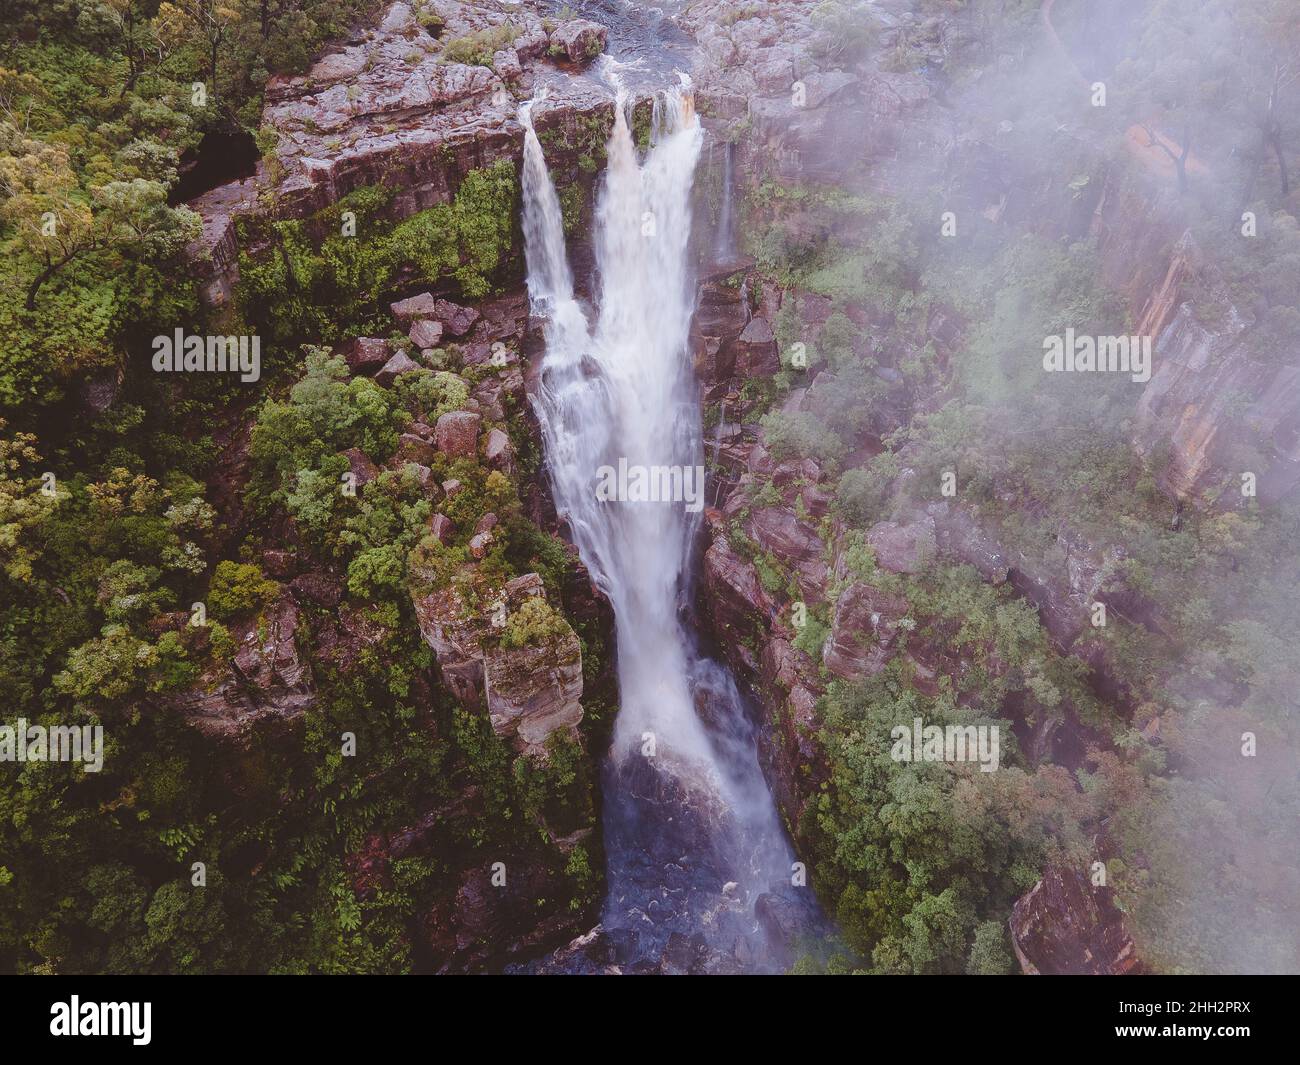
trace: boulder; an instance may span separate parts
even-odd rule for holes
[[[471,538],[468,545],[471,556],[477,560],[482,560],[490,550],[495,540],[491,531],[475,533]]]
[[[480,313],[473,308],[462,306],[442,298],[433,302],[432,314],[440,323],[445,333],[453,337],[462,337],[469,332],[480,318]]]
[[[433,320],[424,319],[414,322],[408,332],[408,337],[415,348],[420,350],[436,348],[442,339],[443,331],[442,324]]]
[[[1013,946],[1023,972],[1032,975],[1112,975],[1140,973],[1140,961],[1109,888],[1094,888],[1080,872],[1049,866],[1041,881],[1015,904],[1009,924]]]
[[[444,546],[450,543],[454,534],[454,526],[450,519],[440,512],[434,514],[430,520],[430,535]]]
[[[481,419],[479,415],[466,411],[447,412],[439,417],[435,426],[435,442],[438,450],[453,457],[476,457],[478,435]]]
[[[488,432],[484,447],[484,458],[488,465],[508,473],[513,469],[513,450],[508,436],[502,429],[494,428]]]
[[[508,358],[516,363],[501,371],[495,376],[486,378],[477,384],[472,393],[472,398],[478,403],[480,412],[489,420],[504,421],[508,414],[507,399],[513,399],[516,407],[523,407],[525,400],[525,391],[523,373],[517,364],[517,356],[512,352],[508,352]]]
[[[405,351],[397,351],[383,366],[375,375],[376,382],[386,387],[391,386],[400,375],[420,368],[418,363],[411,359]]]
[[[426,498],[436,502],[441,500],[442,496],[441,489],[431,469],[426,465],[415,462],[405,464],[404,468],[413,471]]]
[[[384,365],[392,355],[392,350],[388,341],[377,338],[356,338],[343,345],[341,352],[347,364],[353,373],[372,373]]]
[[[562,23],[550,33],[550,53],[574,63],[584,64],[594,59],[604,51],[607,39],[607,31],[603,26],[585,19],[571,19]]]
[[[379,473],[379,469],[366,453],[357,448],[351,448],[342,453],[348,462],[350,471],[355,479],[355,483],[358,488],[375,479]]]
[[[436,302],[431,293],[426,292],[390,304],[390,311],[403,328],[408,328],[421,319],[436,318]]]
[[[426,466],[430,465],[436,460],[437,450],[434,445],[420,436],[410,433],[402,433],[398,439],[398,447],[393,460],[393,464],[398,467],[406,463],[414,463]]]

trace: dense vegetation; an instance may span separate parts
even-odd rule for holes
[[[309,219],[242,221],[239,288],[220,330],[262,336],[263,381],[253,390],[216,378],[173,384],[147,372],[150,336],[210,324],[184,256],[199,219],[173,201],[206,136],[255,133],[267,76],[303,72],[322,43],[375,12],[367,0],[11,0],[0,35],[0,680],[7,722],[104,725],[104,771],[34,761],[0,773],[0,970],[21,972],[408,971],[430,964],[429,917],[453,908],[465,871],[501,857],[540,870],[539,910],[588,912],[603,893],[591,758],[611,720],[604,631],[572,608],[571,554],[536,522],[536,454],[515,408],[493,423],[510,434],[515,470],[492,469],[475,456],[404,461],[400,434],[464,407],[496,371],[447,343],[390,387],[351,373],[335,350],[357,336],[401,340],[387,303],[419,286],[472,302],[518,277],[518,185],[509,163],[470,172],[451,201],[396,223],[387,211],[395,189],[367,186]],[[1240,498],[1232,476],[1183,505],[1159,489],[1160,453],[1137,456],[1130,445],[1139,390],[1116,378],[1046,380],[1036,371],[1037,338],[1065,329],[1120,335],[1135,325],[1125,294],[1109,289],[1088,220],[1101,195],[1152,168],[1213,268],[1194,302],[1202,322],[1246,312],[1245,351],[1264,366],[1293,360],[1300,321],[1300,230],[1290,145],[1298,128],[1279,91],[1298,26],[1286,0],[1160,0],[1097,46],[1085,4],[1057,4],[1057,25],[1085,79],[1106,79],[1110,105],[1083,109],[1069,77],[1040,77],[1039,3],[968,3],[942,43],[952,60],[936,74],[937,19],[900,35],[883,68],[935,76],[1024,187],[1045,190],[1026,216],[1008,221],[978,211],[959,155],[950,186],[842,187],[750,174],[742,231],[759,276],[753,305],[780,289],[780,373],[745,381],[742,396],[776,459],[812,459],[836,488],[829,517],[811,523],[843,569],[795,642],[818,665],[839,596],[855,581],[902,601],[906,620],[887,667],[868,681],[825,680],[815,738],[826,765],[798,826],[821,900],[843,934],[834,970],[909,973],[1015,971],[1005,926],[1012,905],[1052,864],[1081,869],[1100,853],[1142,958],[1160,970],[1289,966],[1296,955],[1296,719],[1300,511]],[[556,737],[542,759],[518,754],[439,685],[411,600],[445,589],[482,608],[508,579],[535,571],[547,590],[512,614],[495,640],[514,651],[578,637],[587,687],[582,744]],[[958,502],[1024,571],[1062,572],[1068,543],[1090,544],[1115,595],[1108,625],[1083,641],[1106,682],[1056,645],[1029,601],[946,559],[906,578],[878,567],[864,535],[876,521],[913,517],[946,472],[957,473]],[[233,683],[240,649],[277,631],[289,603],[316,700],[297,726],[271,720],[231,745],[185,721],[182,708]],[[911,718],[1002,727],[1002,771],[892,760],[889,728]],[[575,227],[604,152],[605,123],[589,120],[575,145],[581,177],[561,189],[566,228]],[[774,599],[800,597],[792,567],[745,540],[742,513],[728,533]],[[875,46],[847,3],[817,8],[835,59]],[[482,62],[506,38],[501,27],[446,42],[448,56]],[[818,414],[781,408],[823,371],[834,384]],[[1033,743],[1055,728],[1076,740],[1077,758],[1055,765]],[[353,496],[338,490],[360,453],[377,468]],[[432,537],[433,484],[459,487],[437,503],[453,532]],[[959,203],[960,241],[942,238],[935,219]],[[784,487],[758,479],[750,504],[774,506]],[[488,513],[497,519],[486,551],[469,542]],[[286,586],[305,572],[323,591],[294,598]],[[1256,736],[1258,758],[1237,756],[1244,732]],[[949,14],[954,5],[923,0],[923,15]],[[289,572],[273,572],[273,552],[294,556]],[[649,108],[640,108],[634,133],[648,138]],[[343,234],[344,210],[364,236]]]
[[[242,285],[220,331],[262,336],[263,382],[252,391],[226,380],[161,381],[149,371],[149,336],[207,322],[182,250],[197,232],[197,217],[167,199],[206,134],[257,130],[266,76],[303,71],[322,41],[338,35],[371,5],[351,0],[281,0],[223,5],[203,0],[19,0],[0,41],[0,324],[9,340],[0,359],[0,680],[7,693],[4,722],[102,724],[106,748],[102,773],[63,763],[6,764],[0,790],[0,970],[26,972],[143,971],[408,971],[435,956],[421,938],[430,910],[447,906],[466,870],[499,858],[543,870],[546,895],[532,905],[579,913],[600,897],[600,855],[579,843],[560,851],[553,838],[590,827],[594,816],[590,759],[558,735],[544,760],[519,756],[439,688],[412,609],[412,592],[463,564],[474,525],[490,508],[499,518],[490,555],[475,568],[483,584],[538,571],[552,600],[518,612],[502,639],[520,646],[571,631],[559,608],[569,561],[562,545],[526,518],[517,480],[467,457],[423,472],[399,462],[348,496],[337,489],[349,447],[387,464],[409,423],[459,409],[491,367],[466,370],[455,347],[430,353],[429,365],[389,389],[356,377],[322,345],[359,335],[398,336],[385,308],[397,286],[425,281],[461,298],[483,297],[515,269],[516,175],[509,165],[470,174],[453,202],[395,225],[381,218],[390,189],[362,189],[325,219],[265,224],[247,232]],[[299,605],[295,638],[318,696],[298,726],[266,725],[236,744],[221,744],[186,722],[178,701],[224,689],[241,645],[272,632],[290,601],[285,583],[264,571],[264,555],[290,536],[296,565],[340,586],[342,606]],[[448,545],[429,540],[429,476],[463,485],[446,507],[458,533]],[[362,218],[366,240],[309,239],[345,207]],[[426,841],[387,860],[383,841],[429,816]],[[601,669],[603,633],[583,623],[580,632],[591,686]],[[600,730],[601,695],[589,686],[586,729]],[[531,444],[515,441],[521,474],[535,472]]]
[[[1141,955],[1157,968],[1195,972],[1218,966],[1286,970],[1297,957],[1290,903],[1298,887],[1295,848],[1283,843],[1281,823],[1295,823],[1300,794],[1282,766],[1298,741],[1286,643],[1300,637],[1300,614],[1278,589],[1293,586],[1298,508],[1242,498],[1237,469],[1259,469],[1261,456],[1243,451],[1194,507],[1175,503],[1156,486],[1165,453],[1136,456],[1130,443],[1140,389],[1109,374],[1085,380],[1041,374],[1039,340],[1069,327],[1094,336],[1134,331],[1122,294],[1107,289],[1088,219],[1104,184],[1161,182],[1222,284],[1194,290],[1196,312],[1210,325],[1235,302],[1252,317],[1244,348],[1264,365],[1296,357],[1300,238],[1293,184],[1274,137],[1292,118],[1269,91],[1287,72],[1296,26],[1286,4],[1152,3],[1141,18],[1121,5],[1056,5],[1058,23],[1089,77],[1108,77],[1109,106],[1089,109],[1053,54],[1040,64],[991,64],[1000,51],[1042,48],[1038,5],[980,5],[945,36],[948,98],[1001,145],[998,165],[1038,198],[1019,226],[982,212],[959,167],[949,186],[919,192],[906,176],[891,190],[888,165],[867,189],[758,175],[746,195],[746,246],[782,298],[774,324],[784,370],[769,381],[749,381],[741,397],[762,414],[763,440],[777,460],[812,460],[839,479],[833,510],[848,534],[819,522],[831,567],[846,554],[862,558],[861,580],[904,596],[910,629],[885,672],[865,683],[830,682],[819,709],[830,778],[798,830],[816,844],[821,898],[836,915],[853,956],[835,965],[878,972],[1006,971],[1013,967],[1005,927],[1011,904],[1051,862],[1083,871],[1100,853]],[[1104,581],[1117,593],[1107,626],[1081,639],[1076,651],[1106,665],[1106,684],[1053,650],[1033,609],[1004,586],[989,588],[971,570],[941,570],[904,582],[875,568],[859,537],[876,521],[914,519],[951,471],[957,497],[1021,570],[1063,574],[1071,542],[1109,556]],[[1056,721],[1081,739],[1087,752],[1069,769],[1010,752],[1007,771],[991,774],[889,759],[889,726],[913,719],[1003,722],[1003,735]],[[1190,138],[1199,165],[1144,178],[1142,160],[1124,160],[1123,138],[1136,122]],[[934,690],[907,665],[907,641],[925,649],[962,647],[962,667]],[[782,560],[753,551],[734,522],[729,535],[772,595],[803,599]],[[795,646],[818,658],[841,587],[815,610]],[[938,45],[921,31],[892,56],[894,70],[920,70]],[[790,394],[823,374],[815,412],[784,409]],[[939,390],[945,398],[894,429],[914,398]],[[758,477],[752,505],[772,505],[782,493]],[[959,240],[942,234],[942,211],[957,208]],[[1241,758],[1247,731],[1272,754]],[[940,335],[956,322],[957,351],[942,353]],[[1244,861],[1268,865],[1267,877],[1245,876]],[[1260,221],[1257,236],[1241,230],[1247,209]]]

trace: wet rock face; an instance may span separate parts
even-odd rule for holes
[[[755,632],[755,616],[765,617],[771,612],[771,605],[752,564],[739,557],[725,538],[717,538],[705,553],[705,582],[710,594],[710,617],[716,632],[725,638],[730,654],[735,655],[751,672],[757,668],[758,663],[746,639]]]
[[[1073,871],[1050,867],[1041,881],[1015,904],[1010,922],[1013,946],[1023,972],[1032,975],[1118,975],[1140,972],[1140,964],[1119,910],[1114,906],[1109,889],[1092,887],[1083,876]]]
[[[841,678],[858,679],[874,675],[884,669],[889,660],[890,650],[898,633],[898,623],[907,613],[908,605],[905,599],[885,593],[869,585],[859,582],[851,585],[841,593],[834,610],[832,632],[823,650],[824,663],[831,673]]]

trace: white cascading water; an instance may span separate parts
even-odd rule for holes
[[[622,705],[615,734],[615,753],[620,756],[648,730],[665,758],[707,762],[707,743],[688,690],[684,641],[677,615],[677,598],[693,525],[683,506],[652,503],[623,504],[600,501],[595,490],[598,467],[619,462],[645,466],[696,463],[698,419],[685,353],[693,300],[685,275],[692,178],[702,136],[686,95],[674,93],[657,101],[669,112],[644,169],[639,165],[621,94],[608,151],[608,173],[597,213],[597,260],[600,273],[599,317],[591,329],[574,295],[557,197],[531,125],[526,123],[524,218],[529,291],[534,304],[549,317],[543,383],[538,405],[556,502],[592,574],[612,603],[619,623],[619,662]]]
[[[756,757],[752,728],[730,675],[700,654],[680,617],[698,516],[681,503],[601,501],[595,488],[601,466],[694,467],[702,462],[702,433],[687,341],[695,297],[688,264],[692,187],[703,136],[687,85],[655,96],[652,145],[642,163],[632,139],[626,93],[619,87],[594,235],[599,280],[594,323],[589,321],[577,299],[567,257],[560,205],[526,103],[519,114],[525,133],[523,182],[527,277],[533,313],[546,319],[546,349],[535,399],[556,506],[596,583],[610,600],[616,617],[620,706],[606,775],[605,822],[610,891],[604,924],[627,932],[625,955],[652,960],[672,932],[706,937],[711,952],[730,952],[739,938],[746,968],[772,967],[753,943],[766,939],[753,916],[755,899],[789,876],[791,857]]]

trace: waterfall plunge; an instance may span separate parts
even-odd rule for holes
[[[748,967],[766,967],[753,905],[758,895],[789,880],[790,855],[755,754],[754,735],[730,675],[699,654],[679,615],[697,518],[680,503],[612,502],[597,498],[597,470],[604,465],[694,466],[702,462],[702,434],[687,344],[694,297],[688,264],[692,184],[703,137],[688,89],[661,92],[655,97],[652,145],[642,164],[630,133],[627,95],[619,89],[608,150],[608,166],[596,213],[595,246],[599,280],[596,320],[589,323],[575,297],[558,201],[526,103],[519,114],[525,130],[523,189],[528,288],[534,313],[546,317],[546,350],[534,403],[540,422],[555,502],[591,574],[613,605],[616,618],[620,706],[606,778],[606,836],[610,889],[604,922],[611,928],[634,928],[638,956],[652,958],[673,931],[706,935],[714,950],[730,951],[743,939]],[[707,728],[697,712],[697,704],[709,707]]]

